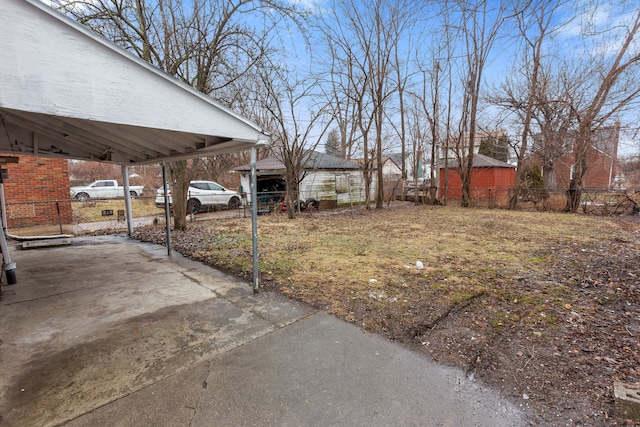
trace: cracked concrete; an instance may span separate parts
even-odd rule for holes
[[[12,257],[17,262],[18,285],[3,287],[0,302],[0,426],[108,426],[339,425],[525,425],[525,415],[491,391],[467,380],[463,372],[438,366],[413,353],[302,304],[266,292],[254,295],[249,284],[177,255],[167,256],[165,248],[115,237],[75,239],[72,246],[19,251],[12,247]]]

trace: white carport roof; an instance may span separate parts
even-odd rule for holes
[[[121,164],[150,163],[166,159],[192,158],[238,151],[249,148],[268,138],[260,127],[174,78],[162,72],[133,55],[37,0],[2,0],[0,22],[0,152],[112,162]]]

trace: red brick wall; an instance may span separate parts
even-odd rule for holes
[[[588,155],[588,162],[587,171],[584,184],[585,188],[608,189],[610,185],[610,177],[612,184],[617,172],[615,159],[613,159],[609,156],[593,147],[590,147]],[[573,154],[566,154],[557,160],[555,166],[556,183],[558,188],[563,189],[568,189],[570,184],[571,168],[575,160]],[[538,165],[542,170],[541,161],[537,156],[533,156],[533,164]]]
[[[483,200],[491,198],[495,198],[497,194],[504,195],[508,194],[508,189],[515,184],[515,168],[482,168],[478,167],[472,169],[471,182],[470,188],[471,197]],[[461,179],[456,169],[449,169],[448,174],[448,183],[447,198],[460,199],[462,196],[462,186]],[[440,197],[444,197],[444,169],[441,169],[440,178]]]
[[[7,212],[7,221],[9,229],[19,227],[26,227],[36,225],[55,225],[60,221],[64,224],[72,222],[72,213],[69,189],[69,182],[68,163],[66,159],[57,159],[20,155],[18,164],[8,164],[3,166],[8,172],[8,178],[4,180],[4,189]],[[60,210],[60,220],[57,214]]]
[[[587,160],[587,169],[585,177],[584,187],[594,189],[607,189],[613,186],[615,178],[618,172],[617,157],[620,127],[619,121],[614,127],[607,127],[600,129],[594,133],[591,147],[590,145]],[[567,153],[559,158],[555,163],[554,168],[557,187],[561,189],[568,189],[570,184],[571,168],[575,161],[573,153]],[[531,158],[532,165],[537,165],[544,174],[541,157],[535,152]]]
[[[585,188],[591,188],[608,189],[610,186],[610,181],[613,185],[613,178],[615,178],[615,168],[616,166],[612,160],[612,158],[594,148],[589,151],[587,173],[585,179]]]

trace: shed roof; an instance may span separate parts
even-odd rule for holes
[[[260,127],[194,89],[154,67],[37,0],[3,0],[0,23],[0,152],[103,161],[124,164],[156,162],[163,159],[193,158],[247,149],[268,137]]]
[[[400,168],[402,167],[402,153],[392,153],[387,156],[394,164]]]
[[[311,151],[305,155],[309,157],[305,164],[304,170],[355,170],[361,168],[357,162],[347,160],[330,155],[315,151]],[[256,169],[260,171],[281,171],[285,170],[285,166],[283,162],[276,157],[272,156],[256,162]],[[250,171],[250,165],[243,165],[235,168],[233,170],[244,172]]]
[[[494,168],[515,168],[516,166],[510,164],[490,157],[482,154],[476,153],[473,157],[473,167]],[[458,160],[453,160],[448,163],[448,168],[458,168]]]

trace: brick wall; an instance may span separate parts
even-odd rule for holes
[[[472,170],[470,187],[471,197],[481,200],[488,200],[491,198],[495,198],[497,194],[508,195],[509,190],[515,183],[515,168],[475,167]],[[459,199],[462,198],[462,182],[457,169],[448,169],[448,179],[447,198]],[[440,170],[440,197],[444,198],[444,177],[445,171],[442,167]]]
[[[72,223],[72,210],[70,201],[68,163],[66,159],[55,159],[21,155],[17,164],[8,164],[3,166],[8,172],[8,178],[4,180],[4,189],[7,212],[7,224],[9,228],[26,227],[36,225],[53,225],[59,222],[66,223]]]
[[[602,189],[602,190],[610,188],[613,184],[613,178],[615,178],[617,171],[616,159],[609,156],[593,147],[590,147],[588,154],[587,167],[587,171],[584,184],[584,188]],[[555,166],[556,182],[558,188],[565,189],[569,188],[571,173],[571,167],[574,162],[573,154],[566,154],[557,160]],[[541,167],[541,163],[538,158],[534,158],[534,163]]]

